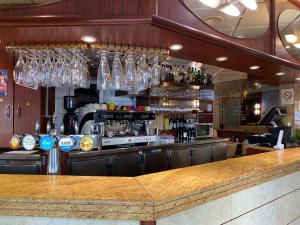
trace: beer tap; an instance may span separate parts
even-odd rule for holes
[[[74,122],[74,128],[76,136],[77,135],[79,134],[79,126],[77,121]]]
[[[95,130],[95,124],[93,121],[90,126],[90,133],[93,134],[94,134]]]
[[[52,128],[51,124],[50,119],[49,119],[46,126],[46,130],[48,134],[51,132]]]
[[[64,134],[64,129],[65,131],[64,124],[60,124],[62,125],[59,127],[59,132],[60,134]]]
[[[37,120],[35,124],[35,134],[38,135],[40,134],[40,122]]]

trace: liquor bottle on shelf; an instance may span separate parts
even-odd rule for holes
[[[169,130],[172,130],[173,128],[173,120],[174,119],[170,118],[169,123]]]
[[[181,77],[180,82],[181,83],[189,83],[189,76],[186,76],[186,72],[183,64],[182,67],[179,73],[180,77]]]
[[[209,86],[213,86],[213,79],[211,75],[207,74],[207,85]]]
[[[174,80],[174,78],[173,67],[168,65],[167,67],[166,76],[166,81],[168,81],[173,82]]]
[[[195,81],[195,77],[194,68],[193,67],[189,67],[187,71],[187,75],[191,84],[192,82],[194,85]]]
[[[166,79],[166,65],[162,64],[161,67],[161,76],[160,74],[161,81],[165,81]]]
[[[188,138],[188,130],[185,125],[183,128],[183,142],[188,142],[189,141]]]
[[[180,78],[178,71],[178,67],[179,66],[175,65],[173,67],[173,74],[174,80],[177,84],[178,82],[179,84]]]
[[[207,85],[207,75],[205,67],[202,67],[201,70],[201,85]]]

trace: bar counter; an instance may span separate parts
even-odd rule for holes
[[[298,172],[300,168],[300,148],[295,148],[287,150],[276,151],[196,166],[166,171],[158,173],[135,177],[90,177],[68,176],[12,175],[0,175],[0,215],[7,216],[17,216],[96,219],[124,220],[137,221],[154,221],[181,212],[246,189]]]

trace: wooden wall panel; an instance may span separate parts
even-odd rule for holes
[[[1,16],[24,16],[52,15],[62,16],[60,15],[71,16],[94,17],[99,18],[121,18],[127,16],[136,16],[151,15],[155,10],[155,1],[153,0],[101,0],[62,0],[62,1],[45,5],[17,9],[1,10]]]

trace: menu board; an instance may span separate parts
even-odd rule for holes
[[[224,127],[225,129],[232,128],[239,128],[240,124],[241,98],[237,97],[229,97],[223,99],[223,119]]]

